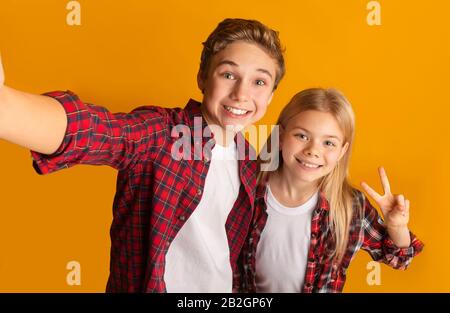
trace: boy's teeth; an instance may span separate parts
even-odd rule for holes
[[[247,113],[249,111],[237,109],[227,106],[225,106],[225,109],[230,112],[237,115],[243,115]]]

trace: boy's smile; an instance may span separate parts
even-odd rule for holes
[[[217,125],[222,131],[223,135],[230,131],[227,127],[241,129],[258,121],[265,113],[268,105],[272,98],[277,66],[276,61],[257,45],[241,41],[237,41],[228,45],[213,57],[208,71],[206,80],[201,79],[199,74],[198,83],[204,94],[202,107],[203,115],[209,125]]]

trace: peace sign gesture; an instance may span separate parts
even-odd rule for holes
[[[379,173],[381,181],[384,191],[384,195],[379,194],[366,183],[362,181],[361,185],[367,194],[377,203],[381,210],[383,214],[385,223],[387,228],[399,228],[407,226],[409,219],[409,208],[410,204],[409,200],[405,199],[402,194],[397,195],[393,195],[390,190],[390,186],[388,178],[385,171],[383,167],[379,167]]]

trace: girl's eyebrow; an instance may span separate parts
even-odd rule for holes
[[[228,65],[236,67],[238,67],[240,66],[236,63],[230,60],[224,60],[220,62],[219,62],[216,67],[218,67],[222,65]],[[267,75],[272,79],[273,77],[271,73],[267,70],[262,68],[257,69],[257,71]]]
[[[343,141],[340,138],[340,137],[333,135],[325,135],[322,137],[330,138],[334,138],[339,141]],[[304,128],[299,126],[296,126],[292,128],[295,129],[300,129],[306,132],[307,133],[311,133],[311,132]]]

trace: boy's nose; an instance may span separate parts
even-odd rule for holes
[[[249,96],[248,93],[248,87],[247,87],[245,82],[241,81],[238,81],[234,86],[232,93],[232,95],[231,95],[233,100],[239,102],[245,102],[247,101]]]

